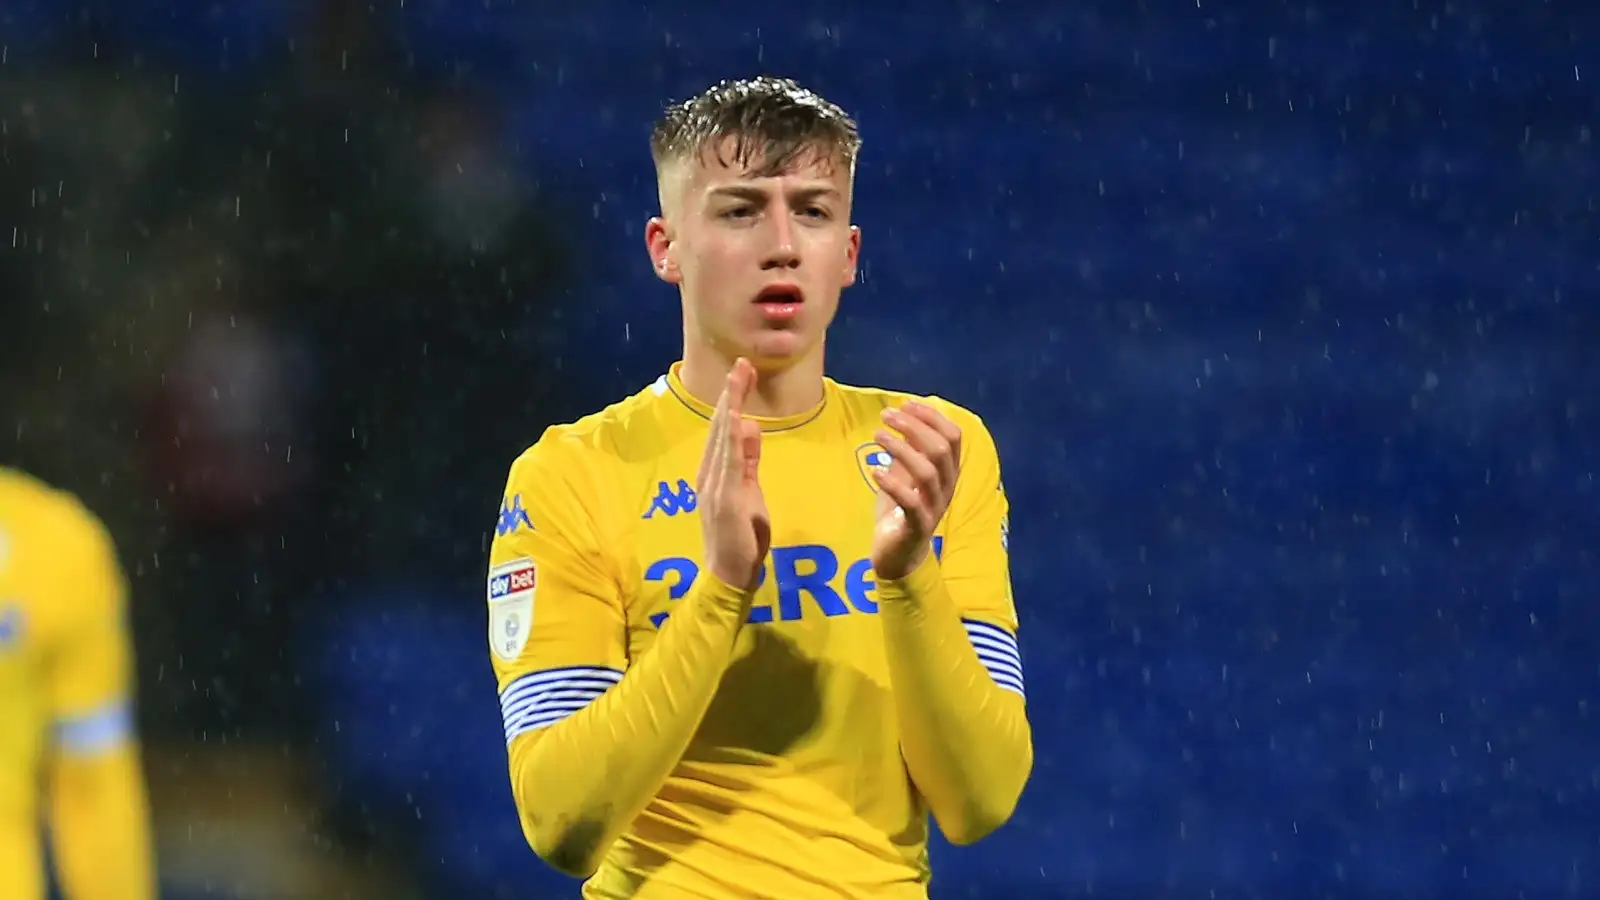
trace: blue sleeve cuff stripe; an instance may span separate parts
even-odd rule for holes
[[[1023,677],[1022,669],[1019,663],[1013,659],[1001,658],[996,658],[980,650],[977,655],[984,666],[992,672],[1003,672],[1019,680]]]
[[[508,728],[506,732],[506,739],[508,746],[519,736],[551,726],[573,714],[576,710],[568,711],[552,711],[530,718],[518,723],[515,728]]]
[[[554,690],[589,690],[602,692],[620,681],[621,673],[614,670],[596,670],[589,672],[564,671],[559,673],[537,673],[520,678],[510,684],[500,695],[502,708],[507,708],[528,697],[535,696]]]
[[[502,704],[502,717],[511,720],[531,708],[569,701],[588,701],[602,695],[610,686],[587,688],[562,688],[521,695],[512,702]]]
[[[989,673],[991,678],[999,687],[1025,696],[1024,684],[1020,652],[1016,637],[1004,629],[990,624],[973,620],[963,620],[963,624],[980,661]]]
[[[1009,660],[1019,665],[1021,661],[1020,655],[1014,645],[1000,645],[984,636],[978,635],[969,635],[969,639],[977,651],[993,658]]]
[[[1003,627],[972,619],[963,619],[962,624],[968,630],[969,634],[980,634],[988,636],[996,640],[1015,646],[1018,642],[1014,634]]]
[[[525,709],[513,716],[507,716],[504,720],[504,727],[508,743],[518,735],[533,729],[548,726],[577,712],[599,698],[600,693],[592,696],[540,703]]]
[[[1011,691],[1025,698],[1026,696],[1024,688],[1021,682],[1002,673],[998,673],[991,671],[991,675],[997,686],[1005,690]]]
[[[998,685],[1015,690],[1019,693],[1024,693],[1024,681],[1020,671],[986,664],[985,667],[991,677]]]
[[[617,671],[602,671],[602,673],[564,673],[560,676],[547,676],[543,673],[533,676],[524,676],[509,684],[501,695],[501,706],[512,706],[524,697],[533,697],[549,690],[604,690],[622,680],[622,674]]]
[[[88,756],[105,752],[126,743],[135,731],[131,705],[123,700],[82,715],[58,720],[55,726],[55,743],[60,752],[76,756]]]
[[[590,700],[603,694],[611,685],[597,686],[586,686],[570,685],[544,691],[523,693],[502,702],[501,710],[503,718],[509,720],[531,708],[571,700]]]
[[[623,672],[614,669],[598,667],[566,667],[527,674],[513,681],[500,695],[505,734],[508,745],[519,735],[553,724],[580,710],[599,697],[621,680]]]
[[[557,683],[581,681],[599,683],[610,685],[620,681],[623,672],[607,667],[565,667],[527,673],[513,680],[500,694],[503,699],[525,689],[537,690]]]
[[[974,642],[978,642],[1014,653],[1018,653],[1018,643],[1016,637],[1000,630],[968,622],[964,624],[970,637]]]

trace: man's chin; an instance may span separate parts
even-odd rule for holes
[[[747,356],[758,369],[768,370],[788,368],[808,356],[818,345],[802,332],[791,330],[766,330],[754,336],[748,343]]]

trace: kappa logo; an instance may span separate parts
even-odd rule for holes
[[[879,489],[877,479],[880,474],[888,469],[892,461],[892,457],[882,446],[875,442],[869,442],[858,447],[855,452],[859,471],[868,484],[875,492]]]
[[[523,526],[527,526],[531,530],[533,526],[529,517],[522,505],[522,499],[520,493],[503,499],[499,512],[496,527],[496,535],[503,536],[513,533]]]
[[[680,513],[693,513],[697,506],[697,494],[685,479],[678,479],[675,487],[664,481],[659,481],[657,492],[650,505],[641,518],[650,519],[658,512],[670,518]]]

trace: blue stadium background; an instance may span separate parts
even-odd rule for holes
[[[560,314],[503,320],[500,343],[472,363],[512,386],[525,366],[555,364],[562,388],[546,420],[573,414],[647,384],[677,353],[677,304],[646,269],[640,227],[655,202],[644,137],[658,106],[723,77],[790,74],[856,112],[866,137],[856,216],[865,231],[863,283],[849,291],[829,350],[835,377],[940,393],[981,412],[999,440],[1013,510],[1013,552],[1039,764],[1015,822],[977,848],[936,850],[936,897],[1585,897],[1600,891],[1596,438],[1600,396],[1600,194],[1595,10],[1545,3],[1026,2],[755,6],[419,1],[385,4],[415,76],[464,85],[501,112],[512,157],[538,184],[580,272]],[[305,746],[325,761],[332,797],[413,835],[409,860],[435,896],[571,896],[574,889],[526,853],[511,813],[474,594],[365,580],[340,614],[319,617],[302,675],[330,705]],[[259,0],[189,10],[176,4],[97,8],[98,27],[139,51],[143,66],[223,95],[281,52],[296,19]],[[72,20],[48,3],[11,3],[0,15],[13,71],[52,52]],[[486,532],[499,497],[479,497]],[[517,424],[530,442],[546,422]]]

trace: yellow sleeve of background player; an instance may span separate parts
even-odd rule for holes
[[[879,601],[889,667],[908,770],[945,835],[958,845],[978,841],[1011,817],[1032,768],[1031,730],[1025,714],[1016,615],[1010,585],[1007,552],[1008,506],[1000,481],[998,454],[990,434],[977,417],[935,399],[934,403],[962,429],[958,484],[944,520],[939,552],[901,580],[879,582]]]
[[[597,519],[609,494],[603,478],[585,470],[559,434],[548,434],[512,466],[491,551],[488,582],[489,642],[500,695],[513,791],[524,832],[534,850],[556,869],[578,876],[594,873],[605,851],[648,803],[677,764],[704,715],[730,659],[745,609],[742,594],[704,572],[650,650],[638,660],[627,660],[626,617],[620,571],[607,550],[610,539]]]
[[[46,675],[54,724],[49,791],[50,830],[60,879],[68,900],[144,900],[155,897],[155,878],[150,839],[147,803],[134,735],[132,708],[132,650],[126,623],[126,587],[110,537],[92,516],[79,508],[69,526],[59,533],[55,601],[65,612],[62,629],[53,636],[48,653]]]

